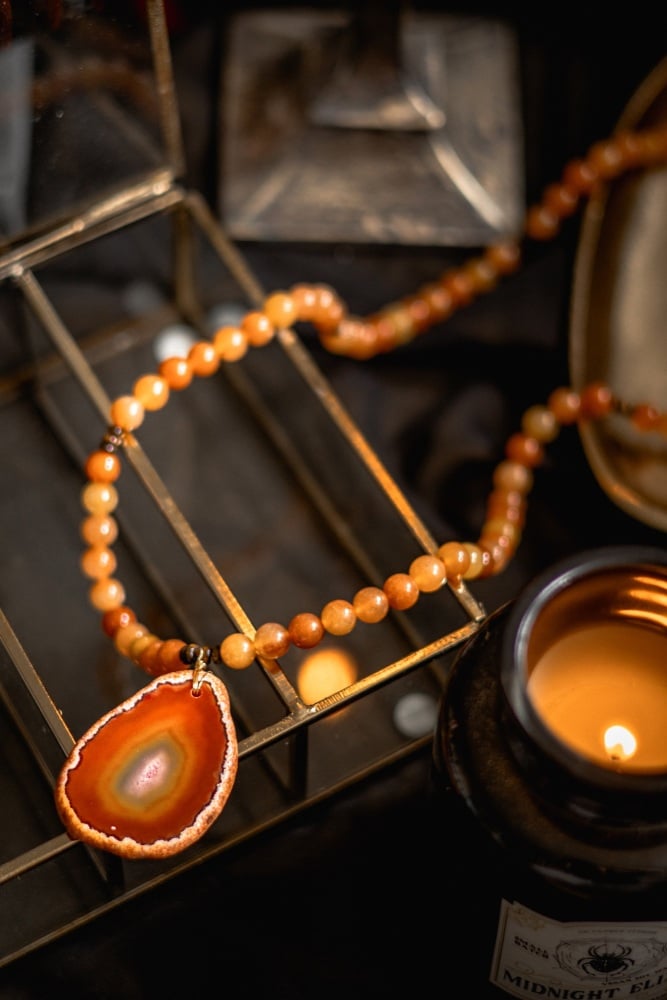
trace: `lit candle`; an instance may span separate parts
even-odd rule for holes
[[[528,682],[528,694],[540,717],[558,738],[578,752],[598,764],[618,770],[645,772],[667,770],[667,631],[650,628],[615,618],[582,625],[554,641],[533,666]]]
[[[552,760],[578,775],[580,766],[641,781],[643,776],[667,776],[667,561],[662,551],[621,548],[595,550],[561,564],[535,581],[515,604],[508,622],[504,650],[503,683],[512,711],[522,727]]]

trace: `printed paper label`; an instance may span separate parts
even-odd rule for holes
[[[491,983],[510,995],[519,998],[561,1000],[667,1000],[667,922],[646,922],[636,923],[558,922],[518,904],[503,899],[490,977]]]

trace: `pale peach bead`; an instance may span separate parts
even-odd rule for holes
[[[109,548],[105,546],[92,546],[84,551],[80,559],[80,566],[83,573],[88,577],[94,579],[100,579],[110,576],[115,571],[117,563],[116,557],[113,551]]]
[[[126,431],[132,431],[139,427],[143,422],[145,414],[144,407],[140,401],[134,395],[126,395],[117,398],[111,405],[110,414],[111,423],[121,428]]]
[[[421,592],[433,592],[439,589],[446,580],[447,574],[444,562],[436,556],[425,554],[415,558],[409,566],[409,574],[415,582]]]
[[[108,577],[96,581],[91,587],[89,591],[89,601],[96,610],[104,612],[122,605],[125,601],[125,589],[120,581],[112,577]]]
[[[248,343],[254,347],[260,347],[265,345],[271,341],[275,334],[275,328],[267,316],[263,313],[259,311],[252,311],[245,316],[241,324],[241,328],[247,339]]]
[[[504,460],[497,465],[493,474],[493,483],[497,488],[509,491],[518,491],[524,495],[528,494],[532,488],[534,478],[532,472],[524,464],[508,460]]]
[[[155,374],[147,374],[137,379],[133,387],[133,394],[143,406],[145,410],[152,411],[158,410],[164,407],[168,401],[169,397],[169,386],[167,380],[159,375]]]
[[[254,641],[255,650],[258,656],[265,657],[269,659],[277,659],[285,654],[290,646],[290,637],[286,628],[278,623],[265,623],[258,628],[255,634]]]
[[[353,607],[358,619],[366,623],[378,623],[386,617],[389,609],[389,603],[386,594],[380,588],[369,586],[360,589],[353,598]]]
[[[320,618],[325,631],[333,635],[341,636],[349,634],[356,625],[357,617],[354,607],[350,602],[340,599],[329,601],[321,611]]]
[[[188,360],[195,376],[202,377],[208,377],[214,374],[218,371],[220,364],[220,356],[212,342],[201,340],[192,345],[188,353]]]
[[[251,665],[255,659],[255,647],[251,639],[242,633],[232,633],[225,638],[221,643],[219,649],[221,660],[228,667],[232,669],[245,669]]]
[[[419,589],[414,581],[408,574],[402,573],[396,573],[389,576],[385,581],[383,585],[383,589],[387,597],[390,607],[396,610],[406,610],[414,605],[417,601],[419,597]]]
[[[559,430],[559,425],[553,412],[547,406],[535,405],[527,409],[523,415],[521,425],[523,432],[541,443],[549,443],[555,439]]]
[[[83,507],[91,514],[103,515],[112,512],[116,508],[119,498],[118,493],[113,484],[96,482],[94,483],[89,483],[82,489],[81,498]]]
[[[240,327],[227,325],[218,329],[215,333],[212,339],[213,346],[221,359],[227,362],[234,362],[240,360],[247,353],[249,345],[247,336]]]
[[[482,553],[478,545],[468,542],[464,542],[463,545],[470,557],[470,562],[468,567],[462,575],[462,579],[469,580],[475,579],[482,573],[484,566],[482,557]]]
[[[148,635],[148,628],[136,620],[118,629],[115,634],[113,639],[116,649],[123,655],[128,655],[133,642],[137,639]]]
[[[288,293],[282,292],[275,292],[266,299],[263,306],[263,310],[273,325],[278,329],[288,327],[296,321],[298,317],[296,305],[292,297]]]
[[[470,553],[463,543],[452,541],[445,543],[439,547],[438,554],[444,563],[446,570],[447,578],[451,580],[462,577],[468,568],[470,563]]]
[[[118,537],[118,526],[116,521],[113,517],[102,514],[92,514],[82,521],[80,530],[82,539],[90,546],[101,545],[112,545]]]

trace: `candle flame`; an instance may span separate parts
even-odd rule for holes
[[[635,736],[629,729],[622,725],[612,725],[605,731],[604,738],[605,749],[610,759],[616,762],[623,762],[634,756],[637,749],[637,741]]]

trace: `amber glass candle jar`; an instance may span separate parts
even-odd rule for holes
[[[477,980],[468,984],[471,997],[543,997],[561,1000],[664,1000],[667,996],[667,550],[623,546],[586,551],[537,577],[515,601],[491,615],[456,658],[443,696],[434,744],[435,784],[443,805],[449,847],[458,851],[457,872],[475,873],[476,901],[468,917],[475,930]],[[454,875],[453,893],[466,894],[463,876]]]

